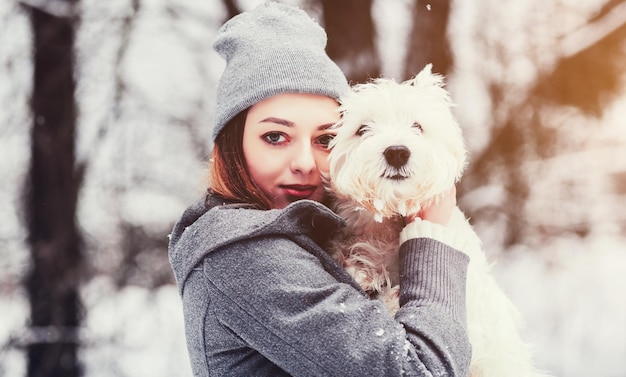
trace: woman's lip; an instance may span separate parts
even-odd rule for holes
[[[281,188],[286,195],[296,198],[308,198],[314,193],[318,186],[306,185],[282,185]]]

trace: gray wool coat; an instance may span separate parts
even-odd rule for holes
[[[401,308],[393,319],[381,302],[369,299],[356,283],[323,249],[324,244],[344,222],[321,203],[305,200],[296,202],[281,210],[262,211],[239,205],[222,203],[219,199],[210,196],[186,210],[170,236],[169,257],[183,302],[187,344],[194,376],[468,376],[471,351],[467,336],[465,318],[465,284],[468,259],[464,254],[432,239],[412,239],[401,245]]]

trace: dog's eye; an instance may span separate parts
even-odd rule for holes
[[[412,128],[416,128],[419,129],[420,132],[423,132],[423,128],[421,124],[418,122],[414,122],[412,126]]]
[[[367,125],[361,125],[360,127],[354,135],[361,136],[367,132],[369,128]]]

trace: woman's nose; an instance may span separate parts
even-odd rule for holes
[[[294,155],[291,162],[291,170],[295,173],[308,174],[316,169],[316,163],[311,146],[309,145],[300,145],[295,148]]]

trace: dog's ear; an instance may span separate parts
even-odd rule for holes
[[[442,88],[444,85],[443,76],[436,74],[432,73],[432,64],[429,63],[415,76],[411,79],[408,80],[404,83],[417,87],[421,87],[425,88],[430,87],[437,87]]]
[[[418,81],[424,77],[432,75],[432,63],[430,63],[426,65],[425,66],[415,77],[414,80]]]
[[[404,82],[401,84],[412,86],[427,93],[431,93],[436,96],[444,100],[450,106],[452,106],[452,101],[449,94],[445,88],[444,78],[442,75],[432,72],[432,64],[427,64],[415,77]]]

